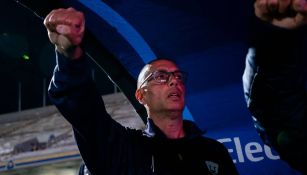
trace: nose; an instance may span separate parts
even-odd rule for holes
[[[177,86],[179,82],[177,81],[180,81],[176,78],[175,78],[174,74],[171,74],[169,78],[168,84],[170,85],[168,86]]]

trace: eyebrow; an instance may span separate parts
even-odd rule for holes
[[[181,71],[179,68],[175,68],[177,69],[170,71],[171,70],[167,70],[167,68],[156,68],[158,69],[153,69],[155,70],[151,71],[151,73],[156,71],[160,71],[171,72]]]

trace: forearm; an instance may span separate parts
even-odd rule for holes
[[[305,85],[304,73],[303,43],[302,30],[292,30],[282,29],[268,25],[266,26],[262,26],[261,30],[255,35],[251,44],[252,47],[249,51],[249,53],[246,58],[246,66],[243,78],[244,92],[248,106],[252,113],[260,120],[284,120],[290,117],[302,117],[304,111]]]
[[[55,68],[53,77],[50,83],[49,90],[48,90],[50,98],[53,104],[56,105],[59,110],[62,114],[73,126],[79,130],[81,130],[97,120],[97,115],[104,116],[108,115],[104,107],[104,104],[101,97],[97,92],[94,85],[93,81],[91,77],[91,71],[86,58],[81,58],[77,60],[70,60],[63,56],[57,53],[57,64]]]
[[[69,60],[62,55],[58,55],[56,69],[55,67],[54,75],[49,87],[49,93],[51,100],[57,107],[63,116],[71,123],[74,130],[76,140],[83,159],[88,163],[88,167],[93,169],[93,166],[99,169],[98,173],[93,171],[93,173],[100,174],[100,170],[102,170],[107,161],[112,158],[106,155],[112,156],[114,152],[117,152],[119,147],[123,147],[128,142],[125,142],[126,130],[118,123],[112,119],[106,111],[102,97],[98,93],[91,78],[91,72],[84,57],[77,60]]]

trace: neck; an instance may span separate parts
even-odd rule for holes
[[[185,136],[185,133],[183,129],[183,122],[182,111],[170,111],[172,112],[168,112],[161,114],[151,114],[149,115],[151,119],[152,119],[156,126],[158,126],[161,131],[165,134],[167,138],[174,139],[176,139],[181,138]]]

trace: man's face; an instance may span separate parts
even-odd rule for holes
[[[185,103],[185,87],[179,76],[182,74],[178,73],[179,69],[173,62],[166,60],[160,60],[151,64],[146,74],[144,79],[148,78],[141,87],[142,94],[143,104],[150,112],[175,111],[183,111]],[[158,78],[164,74],[159,75],[159,71],[160,72],[168,73],[169,77],[168,81],[162,82],[157,81]],[[153,74],[158,72],[155,77]],[[173,71],[175,73],[169,73]]]

